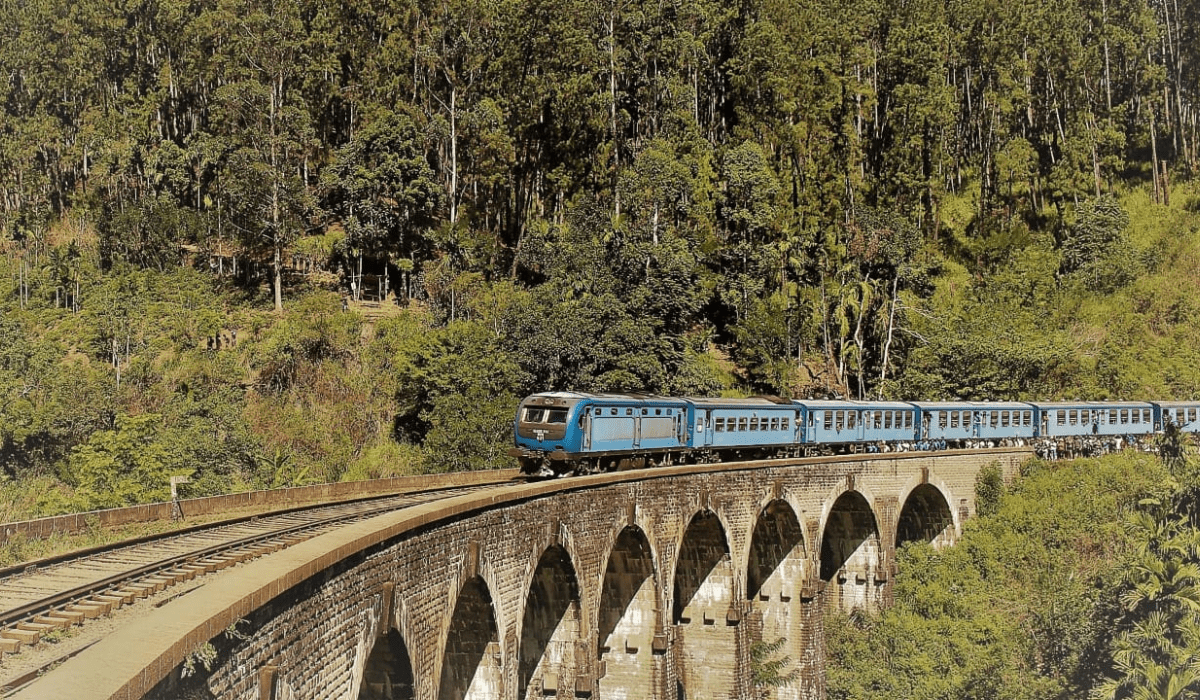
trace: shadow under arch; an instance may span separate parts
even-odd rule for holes
[[[689,697],[733,697],[735,690],[737,655],[736,626],[740,620],[730,614],[733,601],[734,570],[724,528],[715,513],[706,510],[696,514],[688,525],[681,543],[673,581],[672,618],[675,628],[680,689]]]
[[[921,541],[930,543],[936,548],[953,544],[956,534],[951,509],[943,493],[937,488],[929,484],[921,484],[909,494],[900,513],[896,533],[896,548],[911,541]]]
[[[848,491],[837,498],[830,511],[824,529],[821,545],[819,577],[826,583],[827,608],[849,612],[857,607],[877,611],[882,601],[879,580],[876,576],[880,562],[881,550],[877,520],[870,505],[860,492]]]
[[[772,500],[760,513],[752,536],[747,572],[747,599],[754,600],[759,597],[781,594],[789,597],[794,589],[802,585],[803,571],[806,552],[802,528],[791,506],[783,500]]]
[[[413,700],[415,696],[415,681],[409,652],[401,633],[394,628],[389,628],[385,635],[376,639],[365,665],[362,682],[358,696],[358,700]]]
[[[802,527],[791,505],[780,498],[768,503],[759,514],[752,534],[747,565],[746,596],[749,602],[750,641],[781,645],[769,660],[783,665],[777,671],[782,677],[797,671],[803,677],[805,659],[814,655],[805,653],[811,642],[813,624],[806,624],[806,615],[811,607],[802,605],[800,593],[805,584],[807,553]],[[773,700],[797,700],[805,695],[800,681],[763,691]]]
[[[621,530],[611,550],[603,579],[599,611],[598,660],[604,664],[605,674],[599,681],[599,698],[630,699],[653,697],[652,649],[657,617],[657,575],[649,540],[640,528],[630,525]]]
[[[557,695],[560,684],[574,684],[576,672],[575,645],[580,636],[580,614],[579,589],[574,568],[567,552],[562,546],[555,545],[548,548],[541,556],[535,569],[525,603],[521,632],[518,669],[518,698],[540,698],[546,695]]]
[[[438,695],[439,700],[497,700],[502,697],[502,674],[498,631],[491,595],[482,577],[474,576],[464,584],[458,596],[451,621],[445,649]]]

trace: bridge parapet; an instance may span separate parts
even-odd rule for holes
[[[67,697],[368,698],[675,698],[681,688],[688,697],[729,698],[752,697],[749,650],[756,641],[785,640],[778,653],[792,658],[802,682],[775,692],[780,699],[824,697],[822,619],[827,611],[878,607],[890,600],[897,540],[922,538],[941,546],[951,544],[974,509],[974,482],[980,468],[996,461],[1010,477],[1031,452],[1016,448],[975,452],[909,453],[647,470],[508,486],[370,518],[237,568],[120,630],[29,687],[17,698]],[[188,655],[210,644],[218,656],[212,669],[181,678]]]

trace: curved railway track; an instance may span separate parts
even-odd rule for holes
[[[454,496],[508,482],[500,479],[492,482],[467,486],[432,488],[388,496],[377,496],[334,504],[292,508],[108,545],[0,570],[0,655],[17,653],[24,647],[37,644],[43,636],[104,615],[120,607],[179,583],[282,549],[342,525],[385,512]]]

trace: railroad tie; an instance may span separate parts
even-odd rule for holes
[[[76,623],[72,620],[65,617],[61,617],[54,614],[38,616],[34,618],[34,622],[50,625],[56,629],[66,629]]]
[[[92,619],[100,617],[108,613],[109,606],[87,602],[83,602],[70,605],[66,610],[72,612],[81,613],[85,619]]]

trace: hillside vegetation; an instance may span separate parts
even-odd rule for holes
[[[508,466],[509,421],[521,395],[546,389],[918,399],[1184,398],[1200,385],[1200,209],[1197,92],[1200,11],[1195,0],[1033,3],[678,0],[674,2],[266,0],[32,1],[5,5],[9,28],[0,44],[0,470],[0,520],[163,498],[170,474],[191,475],[184,495],[414,472]]]
[[[920,700],[1183,699],[1196,697],[1200,687],[1197,664],[1200,659],[1199,569],[1195,563],[1200,540],[1197,501],[1200,474],[1194,456],[1162,464],[1156,456],[1128,452],[1097,459],[1027,465],[1023,478],[1005,494],[980,500],[981,516],[967,522],[958,545],[938,552],[925,543],[908,544],[899,553],[894,606],[877,616],[860,614],[826,620],[830,700],[889,698]]]

